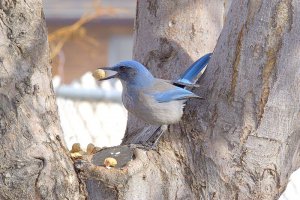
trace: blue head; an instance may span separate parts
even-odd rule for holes
[[[105,80],[113,78],[118,78],[121,80],[122,84],[129,84],[139,86],[144,86],[148,85],[152,83],[154,79],[153,75],[147,70],[145,66],[138,62],[133,60],[128,60],[130,61],[123,61],[117,64],[112,67],[100,68],[104,70],[109,70],[117,72],[116,74],[99,80]]]

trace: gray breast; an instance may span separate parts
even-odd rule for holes
[[[183,113],[183,106],[185,101],[181,100],[169,102],[160,103],[156,101],[153,97],[147,94],[141,92],[139,93],[130,93],[124,92],[122,96],[124,105],[126,109],[137,117],[148,123],[153,124],[171,124],[175,123],[179,121]]]

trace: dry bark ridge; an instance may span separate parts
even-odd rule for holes
[[[1,0],[0,3],[0,199],[82,199],[79,191],[80,187],[77,176],[73,168],[73,164],[67,154],[63,140],[57,113],[57,108],[53,91],[51,87],[51,79],[47,38],[47,32],[42,7],[42,1],[36,0]]]

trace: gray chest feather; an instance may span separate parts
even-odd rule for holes
[[[129,91],[125,89],[122,95],[122,100],[125,107],[132,114],[148,123],[153,124],[171,124],[175,123],[179,121],[183,113],[183,106],[185,101],[183,100],[160,103],[155,100],[154,97],[141,91],[137,91],[131,90]]]

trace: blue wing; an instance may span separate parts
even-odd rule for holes
[[[182,100],[190,98],[200,98],[200,97],[189,91],[184,89],[175,87],[176,88],[167,91],[156,93],[153,94],[154,97],[156,101],[160,103],[173,101],[176,100]]]
[[[212,55],[212,53],[210,53],[203,56],[195,62],[180,76],[178,80],[174,82],[176,85],[185,86],[192,86],[196,83],[197,79],[196,79],[200,72],[205,68],[209,61]]]

